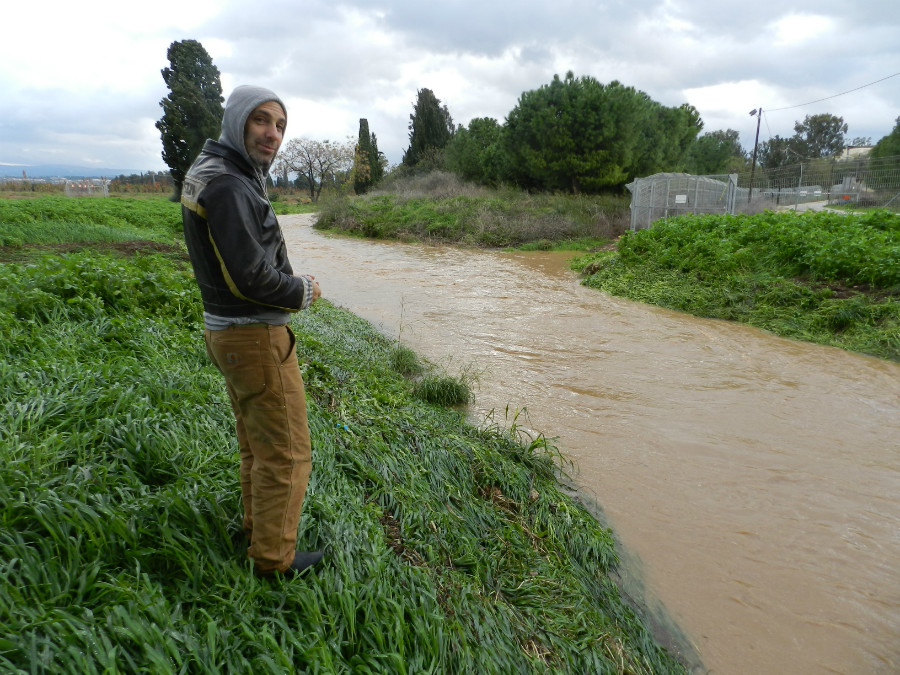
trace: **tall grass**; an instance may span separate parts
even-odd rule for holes
[[[328,562],[298,580],[257,580],[241,537],[238,462],[231,415],[222,382],[202,351],[200,301],[189,271],[176,259],[156,254],[131,258],[84,252],[0,266],[0,627],[0,671],[27,673],[175,672],[594,673],[683,673],[682,665],[655,643],[608,577],[617,560],[611,537],[559,484],[555,449],[546,438],[521,437],[514,426],[471,426],[458,411],[424,402],[414,395],[414,384],[391,367],[394,344],[361,319],[321,301],[293,322],[308,396],[315,465],[298,537],[301,548],[325,548]]]
[[[533,194],[511,189],[494,190],[463,183],[452,174],[435,172],[424,175],[389,181],[371,194],[354,198],[338,198],[325,202],[320,209],[317,227],[365,237],[434,242],[449,242],[488,247],[528,247],[549,248],[559,244],[569,248],[587,248],[620,235],[629,223],[627,199],[616,196],[580,196]]]

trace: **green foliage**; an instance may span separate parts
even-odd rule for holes
[[[413,391],[414,395],[429,403],[448,406],[462,405],[470,402],[472,395],[470,387],[464,382],[457,378],[444,375],[429,375],[416,382]]]
[[[804,160],[830,157],[841,153],[844,147],[844,135],[849,128],[842,118],[829,114],[807,115],[802,122],[795,122],[795,134],[789,138],[783,138],[777,135],[768,141],[760,143],[758,153],[760,166],[767,169],[774,169],[797,163]]]
[[[382,179],[384,172],[384,160],[377,146],[377,139],[374,133],[369,132],[368,120],[360,119],[359,137],[354,152],[353,172],[354,182],[354,193],[359,194],[364,194]]]
[[[49,256],[26,266],[0,266],[0,592],[0,671],[30,673],[151,672],[281,673],[285,672],[532,673],[684,673],[684,668],[655,644],[608,578],[616,561],[612,536],[559,487],[554,448],[546,439],[522,436],[515,425],[474,427],[459,412],[422,402],[388,364],[393,344],[359,318],[321,301],[294,322],[307,392],[315,464],[298,536],[303,547],[326,549],[327,563],[297,581],[256,579],[241,540],[237,449],[226,391],[202,349],[199,293],[186,268],[159,255],[126,259],[84,253],[61,258]]]
[[[371,238],[463,243],[469,245],[492,247],[515,247],[542,241],[565,244],[586,239],[611,239],[622,233],[629,222],[627,198],[614,196],[582,196],[530,194],[512,190],[494,191],[462,185],[450,174],[431,173],[427,176],[388,184],[383,187],[393,191],[385,194],[378,192],[353,199],[331,201],[320,209],[316,227]],[[432,183],[431,190],[411,189],[405,194],[404,185],[417,186]]]
[[[0,245],[13,246],[31,243],[47,244],[75,241],[120,241],[132,239],[152,239],[156,241],[170,241],[181,237],[182,229],[180,206],[166,199],[90,198],[70,198],[59,196],[42,196],[34,199],[0,200]]]
[[[702,175],[736,173],[744,168],[746,161],[746,155],[740,143],[738,131],[729,129],[725,131],[719,130],[703,134],[692,143],[688,150],[685,160],[685,172],[695,175]]]
[[[664,171],[680,170],[683,166],[686,153],[703,126],[699,113],[694,107],[688,104],[683,104],[677,107],[666,107],[652,101],[643,93],[643,98],[650,102],[649,122],[641,128],[637,147],[635,167],[630,172],[629,179]]]
[[[406,377],[421,375],[424,371],[424,367],[419,359],[418,355],[410,348],[397,344],[390,352],[388,358],[389,365],[392,370]]]
[[[760,166],[766,169],[776,169],[797,163],[804,158],[797,147],[794,139],[781,137],[777,135],[771,139],[760,143],[758,149],[758,161]]]
[[[863,214],[770,212],[749,216],[685,216],[656,222],[652,228],[621,237],[616,253],[579,258],[575,266],[589,274],[585,283],[612,293],[704,316],[745,322],[786,336],[813,341],[893,359],[900,357],[900,216],[881,210]]]
[[[595,193],[602,190],[621,186],[634,177],[677,168],[702,125],[695,110],[689,106],[665,108],[644,93],[615,81],[605,86],[589,76],[576,79],[570,71],[563,80],[556,75],[550,84],[523,94],[508,116],[504,136],[507,165],[516,184],[529,189]]]
[[[898,116],[893,130],[887,135],[879,140],[869,155],[873,158],[896,157],[900,157],[900,116]]]
[[[848,126],[842,118],[829,114],[819,114],[815,115],[807,115],[803,121],[795,124],[795,139],[798,150],[802,157],[810,159],[828,157],[842,153],[844,146],[844,135],[848,130]]]
[[[870,153],[870,158],[880,162],[880,170],[868,180],[874,188],[886,188],[895,183],[894,177],[900,175],[900,116],[898,116],[893,130],[887,135],[879,140]]]
[[[197,40],[184,40],[172,42],[166,54],[171,67],[161,70],[162,76],[170,92],[160,103],[164,116],[155,124],[161,135],[163,147],[162,158],[169,167],[179,197],[186,172],[201,150],[207,138],[218,138],[224,111],[219,69],[215,67],[209,54]]]
[[[440,101],[430,89],[425,88],[418,90],[413,114],[410,115],[409,132],[410,145],[403,155],[402,163],[407,166],[412,167],[438,152],[442,151],[451,139],[455,131],[452,118],[446,105],[442,106]]]
[[[476,118],[471,121],[467,128],[460,128],[456,133],[445,150],[445,158],[447,169],[454,172],[464,180],[484,185],[496,186],[502,183],[508,173],[502,143],[503,127],[493,118]]]

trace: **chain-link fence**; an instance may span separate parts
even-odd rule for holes
[[[625,187],[632,193],[631,210],[631,230],[647,228],[657,219],[689,213],[734,213],[739,200],[747,200],[749,191],[738,187],[738,174],[722,175],[698,176],[682,173],[661,173],[637,179]]]
[[[752,177],[753,194],[747,200],[754,203],[760,196],[769,204],[765,208],[802,205],[806,203],[823,201],[828,205],[845,204],[860,208],[892,208],[900,211],[900,156],[872,159],[866,158],[843,160],[833,160],[827,159],[786,166],[771,170],[757,168]],[[751,174],[739,175],[739,184],[749,189],[751,185]]]
[[[755,171],[726,175],[695,176],[681,173],[662,173],[636,180],[625,187],[632,193],[631,212],[631,230],[649,227],[656,219],[688,213],[753,213],[768,209],[814,209],[844,205],[854,208],[887,208],[900,212],[900,155],[888,158],[839,160],[825,159],[768,170],[757,167]]]

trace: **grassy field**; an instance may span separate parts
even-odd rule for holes
[[[585,275],[587,285],[621,296],[702,316],[742,322],[786,337],[829,345],[892,360],[900,360],[900,215],[883,210],[850,214],[826,212],[793,213],[766,212],[752,216],[686,216],[655,222],[652,228],[624,235],[615,250],[593,253],[576,260],[574,266]]]
[[[300,546],[325,549],[328,563],[295,581],[254,578],[241,541],[237,450],[224,385],[202,350],[200,299],[177,238],[178,205],[132,200],[70,200],[64,205],[50,198],[25,206],[0,203],[0,236],[5,237],[0,274],[0,570],[0,671],[29,673],[285,673],[682,673],[685,669],[653,639],[609,578],[617,560],[612,538],[579,501],[560,488],[559,457],[548,439],[526,437],[504,416],[478,427],[467,424],[462,411],[432,403],[420,384],[432,368],[361,320],[323,301],[298,316],[293,324],[308,394],[315,465],[299,534]],[[138,235],[153,246],[120,241]]]

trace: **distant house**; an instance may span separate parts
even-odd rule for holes
[[[874,146],[870,145],[865,145],[863,146],[846,146],[840,154],[836,155],[837,160],[861,159],[865,157],[870,153]]]

